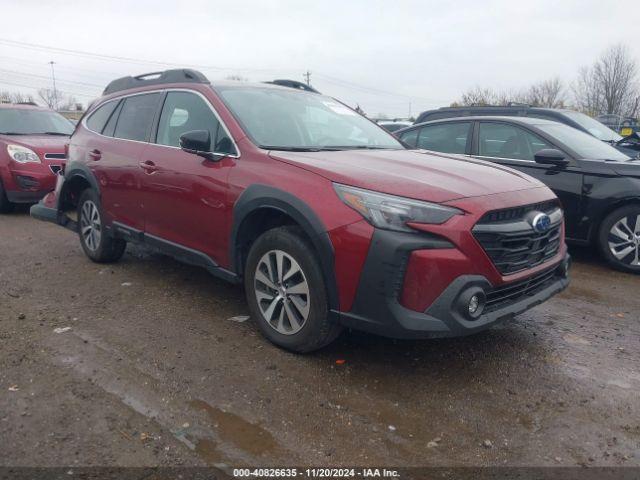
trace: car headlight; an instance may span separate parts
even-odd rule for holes
[[[15,161],[19,163],[41,163],[39,156],[31,150],[25,147],[17,145],[13,145],[9,144],[7,147],[7,151],[10,157]]]
[[[385,194],[339,184],[333,184],[336,192],[344,203],[358,212],[371,224],[382,229],[409,232],[416,231],[410,228],[406,223],[442,224],[454,216],[464,214],[461,210],[452,207]]]

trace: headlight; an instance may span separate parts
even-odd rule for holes
[[[454,216],[463,214],[462,210],[437,204],[384,194],[339,184],[333,184],[336,192],[344,203],[358,212],[374,226],[385,229],[410,232],[415,231],[405,224],[407,223],[442,224]]]
[[[17,145],[13,145],[9,144],[11,145],[7,145],[7,151],[11,158],[15,161],[19,163],[41,163],[41,161],[37,154],[28,148]]]

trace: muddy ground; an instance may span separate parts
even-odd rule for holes
[[[90,465],[146,466],[165,465],[434,465],[640,465],[640,277],[611,271],[587,249],[571,249],[575,259],[570,290],[501,327],[467,338],[421,341],[397,341],[348,332],[326,350],[306,356],[292,355],[267,344],[250,322],[240,323],[229,318],[248,313],[241,290],[209,276],[206,272],[130,246],[122,262],[109,266],[93,264],[84,257],[74,233],[33,220],[25,209],[0,218],[0,465],[57,466]]]

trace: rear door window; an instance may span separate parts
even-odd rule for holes
[[[160,93],[151,93],[132,96],[125,99],[115,127],[114,137],[124,139],[140,141],[146,141],[148,137],[157,108],[160,97]]]
[[[471,122],[452,122],[442,124],[426,126],[420,129],[417,141],[417,147],[423,149],[446,153],[465,154],[470,130]]]

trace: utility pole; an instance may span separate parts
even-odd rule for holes
[[[52,75],[53,89],[53,103],[54,101],[53,109],[57,111],[58,104],[57,91],[56,87],[55,78],[54,66],[55,62],[53,61],[48,62],[51,66]]]
[[[310,82],[311,72],[308,69],[303,75],[303,76],[306,80],[306,84],[309,86],[310,86]]]

